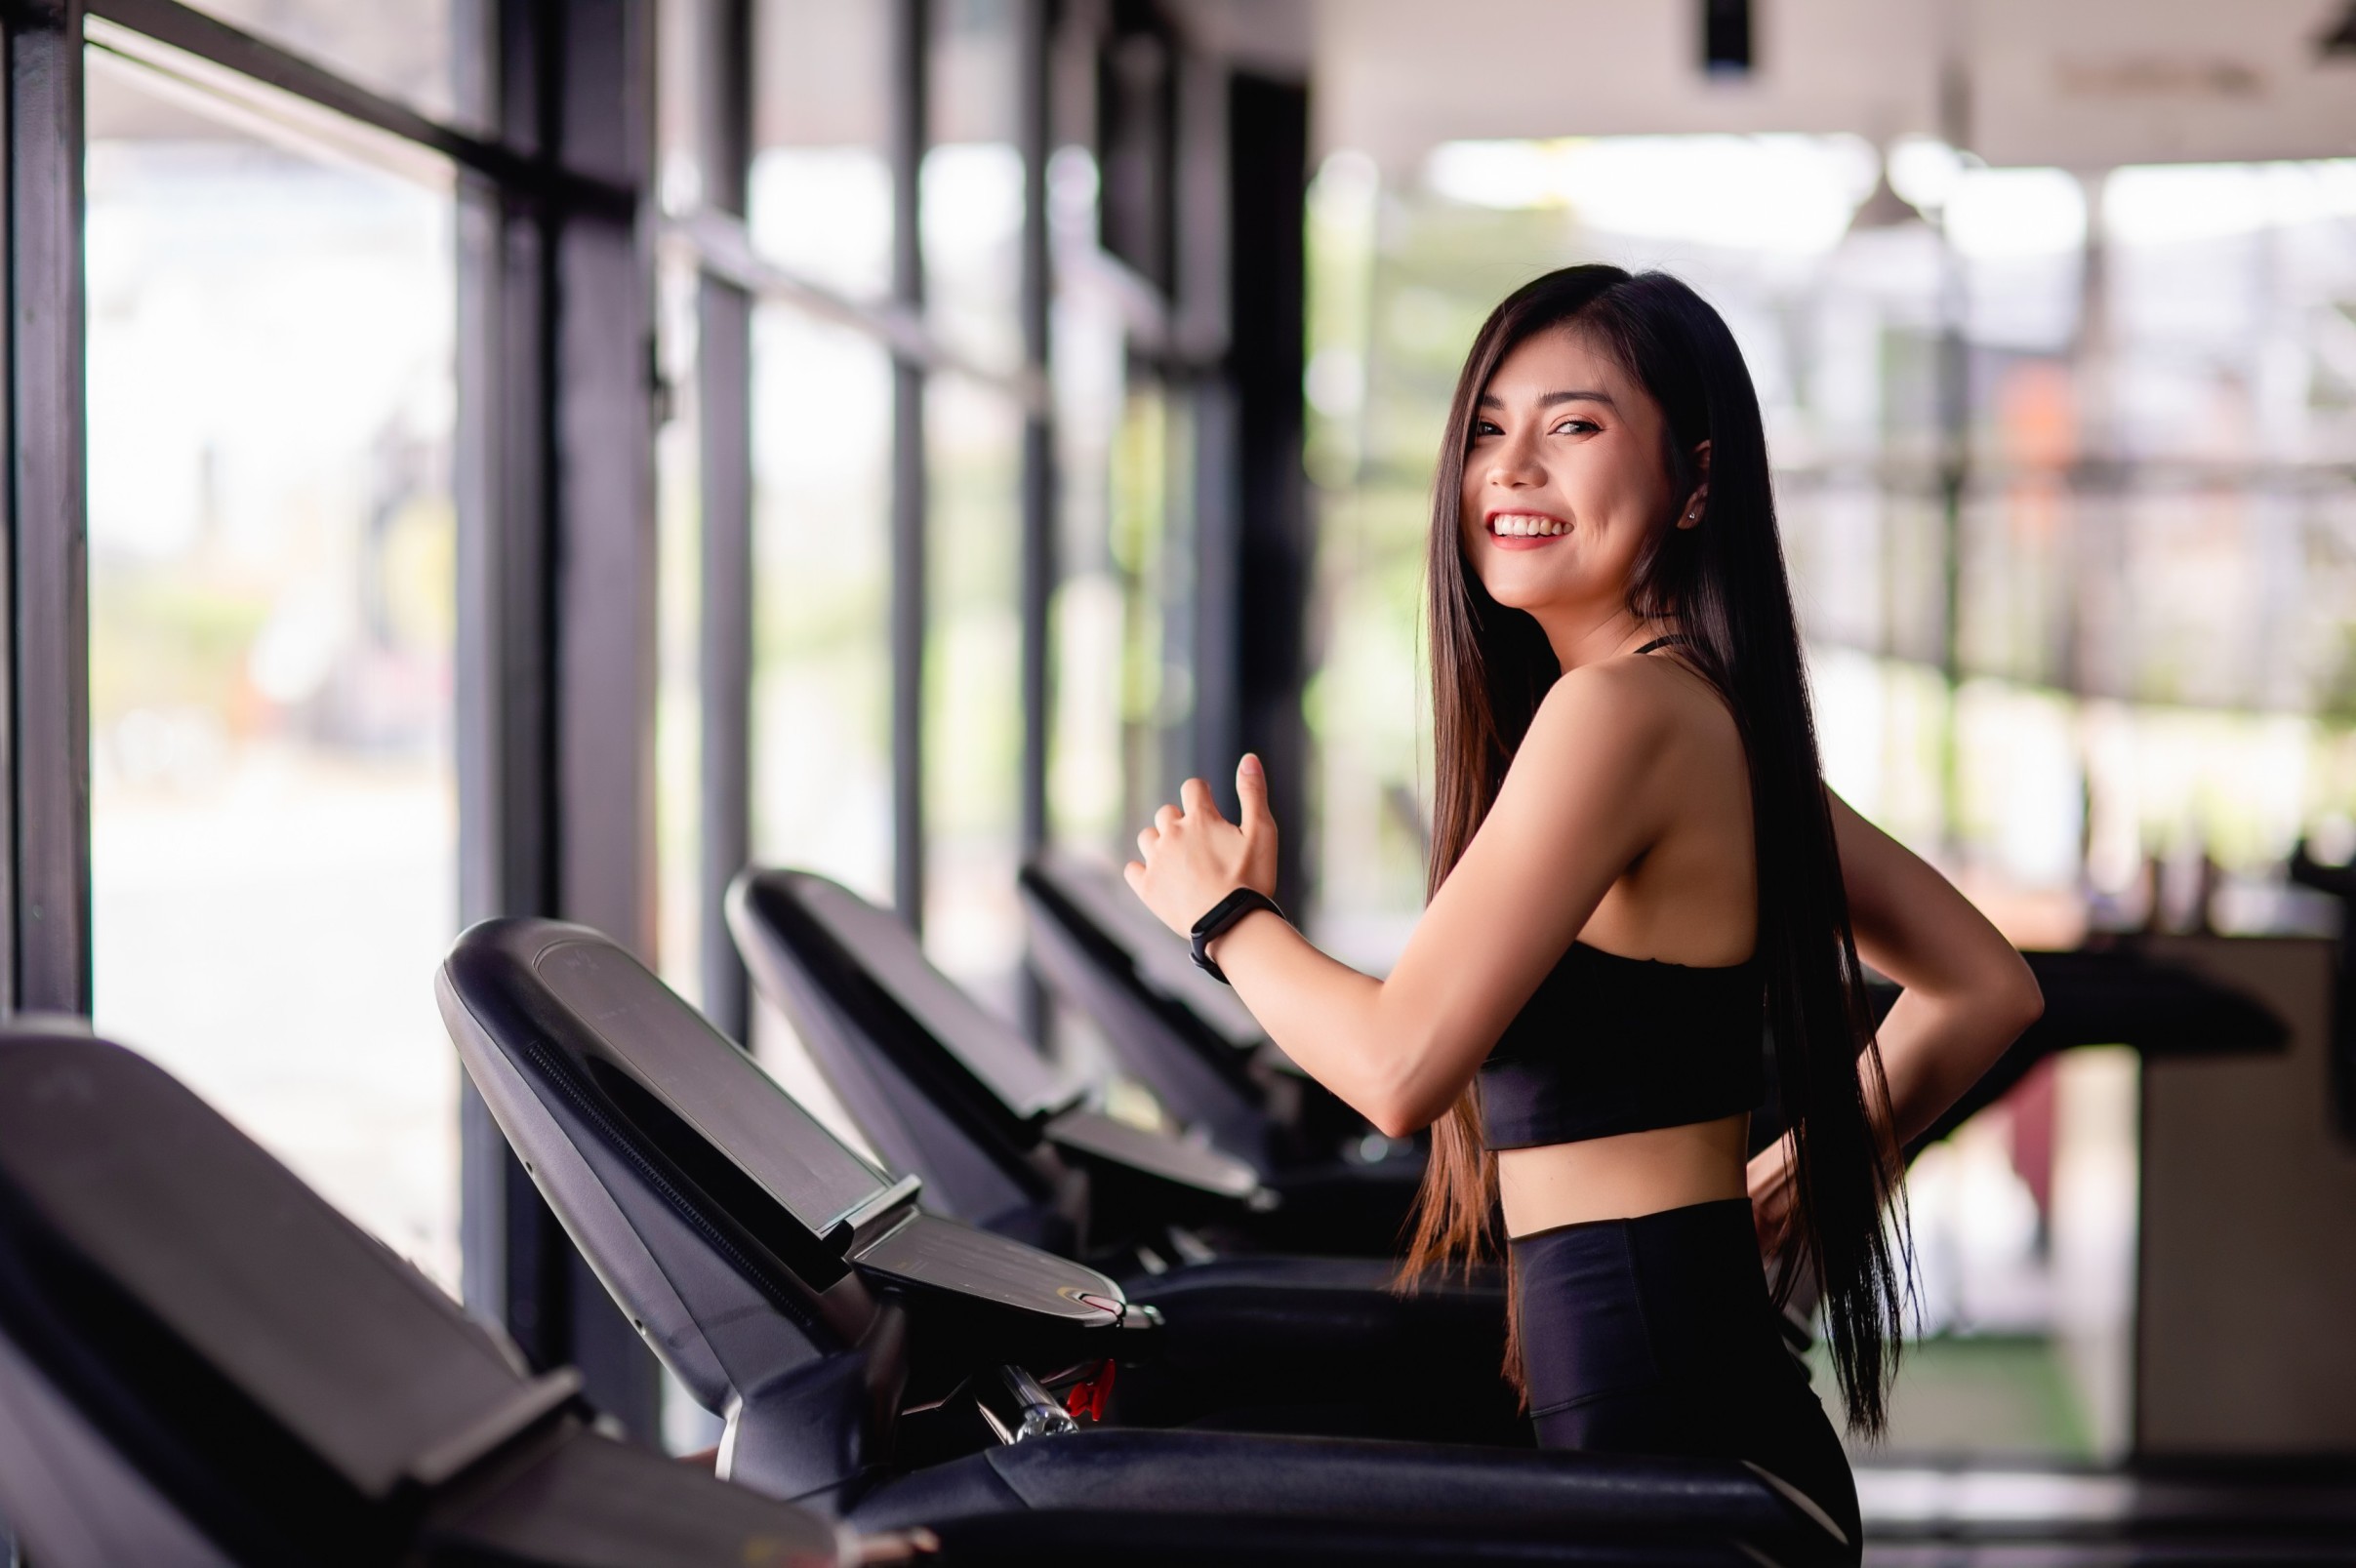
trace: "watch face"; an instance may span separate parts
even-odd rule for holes
[[[1250,890],[1239,888],[1223,898],[1198,921],[1193,929],[1198,937],[1205,939],[1215,934],[1241,912],[1240,905],[1257,896]]]
[[[1252,889],[1239,887],[1224,898],[1199,919],[1192,930],[1190,946],[1195,963],[1214,979],[1227,984],[1227,978],[1207,953],[1207,944],[1245,914],[1264,908],[1282,917],[1280,907],[1272,900]]]

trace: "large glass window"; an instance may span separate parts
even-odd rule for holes
[[[457,1284],[456,1062],[433,1010],[430,974],[455,928],[455,794],[450,747],[453,625],[453,202],[448,188],[428,188],[213,121],[187,90],[157,91],[136,66],[93,51],[87,103],[91,696],[96,1019],[102,1029],[149,1052],[389,1244],[453,1290]]]
[[[488,8],[462,0],[373,0],[362,6],[344,0],[195,0],[195,8],[328,67],[354,82],[446,122],[474,120],[458,75],[464,67],[481,68],[494,57]]]
[[[873,338],[774,302],[756,311],[752,344],[754,511],[753,851],[758,861],[819,869],[878,902],[889,902],[892,872],[888,613],[892,408],[890,356]],[[761,254],[797,276],[867,302],[889,293],[892,224],[890,169],[882,153],[889,9],[800,0],[763,0],[755,14],[756,107],[748,224]]]
[[[1020,411],[1004,396],[953,376],[934,381],[927,403],[931,492],[928,536],[931,574],[926,639],[925,815],[927,831],[926,945],[937,964],[1010,1014],[1022,949],[1022,915],[1016,896],[1019,775],[1023,723],[1020,690],[1019,546]]]
[[[952,373],[931,379],[926,404],[929,597],[925,658],[926,944],[937,963],[986,999],[1011,1014],[1022,946],[1022,917],[1015,894],[1023,715],[1020,689],[1020,479],[1022,409],[1003,388]],[[932,141],[920,172],[921,232],[928,327],[943,345],[970,364],[1012,376],[1024,356],[1017,307],[1023,202],[1021,158],[1014,143],[1015,60],[1011,9],[996,0],[950,0],[934,9],[930,60]]]
[[[755,686],[755,846],[761,859],[817,867],[883,900],[891,882],[888,617],[891,363],[880,343],[782,302],[763,306],[754,338],[758,642]],[[952,973],[1010,1006],[1021,933],[1014,890],[1021,711],[1018,592],[1020,405],[1004,386],[953,372],[930,377],[925,397],[928,598],[923,658],[927,945]],[[792,274],[859,301],[879,302],[890,289],[891,174],[880,143],[889,21],[884,10],[768,0],[757,17],[762,76],[750,223],[758,250]],[[920,174],[927,329],[960,362],[1011,379],[1022,359],[1015,304],[1022,205],[1020,160],[1012,143],[1013,55],[1004,8],[961,3],[938,8],[931,59],[935,140]]]
[[[765,257],[804,277],[867,301],[886,296],[890,283],[892,180],[885,152],[890,8],[882,5],[842,5],[824,0],[760,0],[754,20],[757,60],[753,160],[749,214],[753,242]]]
[[[889,640],[892,359],[877,340],[780,300],[758,305],[752,328],[753,632],[751,736],[752,858],[759,864],[817,869],[879,904],[892,899],[893,853]],[[760,0],[755,13],[754,143],[747,219],[752,244],[764,258],[797,277],[859,302],[882,302],[891,287],[892,183],[884,152],[889,8],[815,0]],[[780,1013],[756,998],[752,1030],[756,1051],[800,1100],[855,1144],[859,1137]]]
[[[920,189],[928,324],[944,344],[982,365],[1010,372],[1020,365],[1023,349],[1017,313],[1023,212],[1021,157],[1015,142],[1016,64],[1011,9],[1001,0],[950,0],[936,7],[931,60],[930,145],[924,161]]]
[[[1126,333],[1117,302],[1080,281],[1096,235],[1098,181],[1094,159],[1082,146],[1065,145],[1050,156],[1047,202],[1057,288],[1052,306],[1050,381],[1055,434],[1058,574],[1051,622],[1053,713],[1049,761],[1049,829],[1060,845],[1110,856],[1131,836],[1123,793],[1124,600],[1120,563],[1115,559],[1113,454],[1120,446],[1128,364]]]
[[[818,870],[879,902],[889,902],[892,868],[887,615],[891,390],[889,358],[875,342],[785,305],[765,305],[755,314],[753,362],[754,524],[753,846],[757,860]]]
[[[658,342],[670,411],[656,439],[656,503],[658,601],[656,744],[658,969],[666,982],[692,1001],[703,1000],[699,954],[706,919],[717,917],[701,905],[701,624],[702,411],[696,375],[698,276],[685,255],[666,256],[658,270]]]

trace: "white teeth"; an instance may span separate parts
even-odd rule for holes
[[[1569,532],[1568,524],[1550,518],[1527,514],[1501,514],[1493,519],[1492,530],[1499,537],[1559,537]]]

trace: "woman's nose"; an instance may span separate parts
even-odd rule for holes
[[[1490,484],[1511,488],[1521,488],[1543,483],[1544,475],[1535,459],[1535,453],[1528,444],[1517,437],[1509,437],[1493,445],[1488,457],[1488,464],[1485,477]]]

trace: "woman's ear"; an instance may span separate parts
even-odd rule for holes
[[[1700,478],[1678,518],[1676,526],[1685,529],[1696,527],[1701,519],[1707,496],[1710,452],[1711,442],[1704,440],[1696,445],[1693,452],[1694,465]]]

